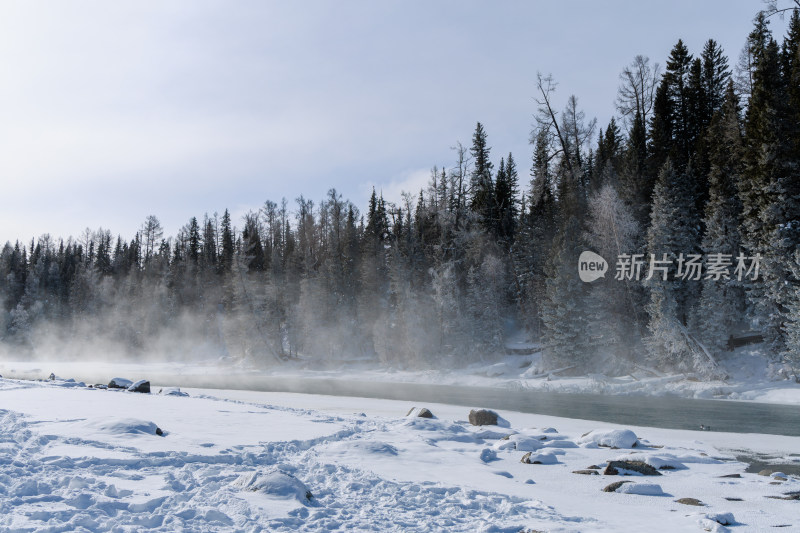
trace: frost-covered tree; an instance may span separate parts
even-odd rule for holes
[[[590,197],[584,239],[589,248],[599,254],[609,262],[609,269],[605,277],[592,282],[588,302],[590,309],[589,326],[590,336],[597,340],[597,344],[605,346],[609,355],[624,361],[633,360],[643,320],[637,294],[638,285],[635,281],[615,279],[614,267],[617,257],[635,250],[639,227],[631,211],[620,198],[615,188],[611,185],[605,185],[601,190]]]
[[[739,185],[743,208],[741,230],[744,244],[750,255],[761,257],[761,279],[747,286],[748,296],[760,326],[776,354],[785,350],[784,325],[791,300],[789,287],[796,282],[791,272],[791,259],[800,242],[798,223],[800,219],[800,182],[797,178],[800,161],[798,150],[798,112],[790,104],[791,99],[787,90],[787,74],[782,67],[780,51],[763,18],[759,18],[749,40],[754,61],[753,87],[745,121],[745,135],[744,170]]]
[[[708,143],[710,147],[709,200],[706,205],[704,218],[705,230],[702,241],[702,249],[707,258],[718,258],[719,274],[707,274],[703,276],[700,302],[696,309],[694,322],[699,335],[709,348],[718,354],[725,349],[729,337],[742,327],[745,305],[743,287],[733,274],[736,258],[741,251],[741,238],[739,232],[741,206],[737,186],[742,173],[742,154],[743,148],[739,107],[733,84],[729,83],[724,105],[716,114],[708,133]]]
[[[645,284],[649,293],[647,311],[649,316],[648,329],[650,333],[647,342],[651,358],[660,367],[673,370],[711,372],[714,367],[705,351],[700,347],[687,328],[689,315],[695,302],[698,282],[690,268],[690,259],[693,254],[699,262],[699,217],[694,208],[694,197],[695,183],[690,168],[683,172],[676,170],[668,160],[661,172],[655,188],[647,245],[650,263]]]

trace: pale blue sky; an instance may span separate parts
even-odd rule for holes
[[[130,239],[149,213],[158,216],[171,236],[192,217],[229,208],[236,217],[270,200],[294,199],[301,194],[318,202],[332,186],[363,209],[373,184],[395,200],[404,188],[416,194],[434,164],[451,166],[455,157],[450,148],[458,141],[468,145],[476,120],[485,124],[495,161],[512,150],[527,186],[536,72],[551,73],[559,84],[556,99],[559,106],[573,93],[586,113],[604,127],[613,113],[619,73],[638,53],[662,64],[679,37],[697,54],[708,37],[720,42],[734,65],[761,2],[736,0],[647,2],[630,0],[553,2],[517,1],[234,1],[109,2],[101,1],[32,2],[21,0],[0,3],[0,217],[0,241],[26,240],[46,232],[63,237],[101,226]],[[785,23],[775,19],[773,29],[782,39]]]

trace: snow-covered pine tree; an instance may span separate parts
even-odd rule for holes
[[[765,337],[776,355],[786,350],[784,325],[792,298],[791,285],[798,282],[791,272],[791,265],[795,250],[800,243],[800,181],[797,177],[800,164],[797,118],[799,112],[791,107],[788,90],[790,74],[784,71],[779,48],[762,19],[756,19],[757,26],[750,39],[755,66],[752,96],[749,103],[745,124],[745,166],[740,186],[743,208],[742,229],[743,241],[751,256],[761,255],[760,278],[746,288]]]
[[[557,208],[550,166],[546,131],[542,129],[533,134],[534,151],[528,205],[521,215],[519,229],[512,256],[520,289],[520,296],[523,300],[521,307],[526,311],[522,319],[525,326],[532,335],[539,337],[542,331],[540,307],[545,298],[545,262],[550,249],[557,225],[556,218]]]
[[[587,229],[584,237],[590,249],[604,257],[609,263],[609,271],[605,277],[592,282],[587,303],[590,309],[589,318],[589,327],[590,335],[600,345],[606,346],[610,362],[621,363],[633,361],[637,345],[641,332],[639,326],[642,319],[635,292],[636,287],[634,281],[614,279],[614,268],[615,258],[622,254],[630,254],[635,248],[639,227],[630,209],[620,198],[614,186],[607,184],[589,198],[588,208]]]
[[[585,211],[584,195],[579,182],[562,165],[559,192],[559,223],[545,267],[545,298],[540,307],[541,318],[544,326],[545,363],[548,368],[573,367],[584,370],[592,366],[590,350],[591,343],[588,325],[590,311],[587,305],[589,286],[580,280],[577,270],[578,259],[585,246],[583,240],[582,215]]]
[[[650,336],[646,339],[651,357],[656,365],[665,369],[684,371],[698,371],[705,374],[712,373],[714,365],[688,331],[687,319],[696,301],[697,282],[689,279],[678,279],[677,267],[681,253],[685,259],[699,252],[699,216],[694,208],[694,192],[695,184],[690,167],[684,172],[677,171],[669,159],[661,172],[654,190],[651,220],[647,241],[648,257],[661,262],[666,255],[666,263],[659,265],[667,267],[665,280],[663,271],[650,271],[644,283],[649,292],[650,298],[647,307]]]
[[[733,263],[741,250],[741,241],[739,230],[741,203],[738,194],[737,184],[742,172],[742,141],[740,112],[733,84],[729,82],[723,107],[716,113],[707,135],[707,144],[711,149],[709,156],[710,167],[709,178],[709,199],[705,209],[705,231],[702,241],[702,248],[707,259],[710,254],[723,254],[716,256],[721,260],[727,259],[727,263]],[[728,275],[705,275],[702,281],[701,297],[695,313],[693,322],[700,337],[708,347],[718,354],[725,349],[729,336],[741,327],[745,309],[745,299],[742,285],[733,275],[733,266]]]
[[[789,367],[796,382],[800,383],[800,284],[794,284],[790,289],[790,303],[788,307],[787,319],[784,325],[784,330],[786,337],[786,348],[783,354],[783,360]],[[796,249],[791,266],[792,274],[796,280],[800,280],[800,249]]]

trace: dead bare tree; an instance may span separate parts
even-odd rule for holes
[[[643,123],[647,125],[647,120],[652,110],[656,90],[660,76],[660,65],[656,62],[651,68],[649,57],[637,55],[629,66],[625,67],[619,76],[621,82],[618,90],[617,103],[617,109],[629,128],[638,112]]]

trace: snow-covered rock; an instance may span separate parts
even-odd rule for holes
[[[648,483],[628,483],[620,486],[615,492],[619,493],[653,496],[664,496],[665,494],[660,485]]]
[[[102,419],[88,420],[81,423],[83,427],[94,432],[121,435],[135,435],[139,434],[146,435],[156,435],[160,428],[153,422],[132,418],[112,418],[108,419]]]
[[[304,504],[309,504],[314,497],[308,487],[293,475],[277,467],[265,472],[255,471],[243,474],[237,480],[233,482],[232,486],[240,490],[262,493],[274,498],[289,499],[294,499]]]
[[[734,514],[727,512],[729,513],[709,513],[701,514],[697,521],[698,525],[706,531],[709,531],[715,533],[726,533],[732,530],[724,526],[737,524],[733,515]]]
[[[669,453],[661,454],[637,453],[617,456],[612,460],[617,461],[635,461],[647,464],[658,470],[686,470],[686,465],[679,461],[677,457]]]
[[[127,389],[128,392],[150,393],[150,382],[147,380],[138,380],[130,385]]]
[[[540,453],[528,452],[522,457],[521,462],[528,464],[535,464],[550,465],[559,463],[556,452],[550,451]]]
[[[723,513],[708,513],[704,514],[704,518],[714,521],[722,525],[735,525],[736,521],[732,512],[725,512]]]
[[[490,448],[484,448],[480,453],[480,460],[485,463],[497,460],[497,455],[496,451]]]
[[[652,466],[641,461],[609,461],[603,475],[632,475],[655,476],[663,475]]]
[[[432,418],[436,418],[430,410],[424,407],[420,408],[412,407],[405,416],[408,417],[414,417],[427,418],[431,419]]]
[[[158,394],[168,396],[188,397],[189,394],[181,391],[179,387],[166,387],[159,389]]]
[[[126,389],[134,383],[130,380],[125,378],[115,377],[110,380],[107,387],[110,389]]]
[[[633,431],[627,429],[619,430],[599,429],[588,432],[580,437],[577,442],[581,447],[606,447],[619,449],[620,448],[632,448],[637,446],[638,442],[638,438]]]
[[[497,441],[493,446],[496,450],[504,450],[508,449],[528,452],[532,451],[536,451],[543,448],[543,442],[538,438],[522,434],[512,434],[506,439]]]

